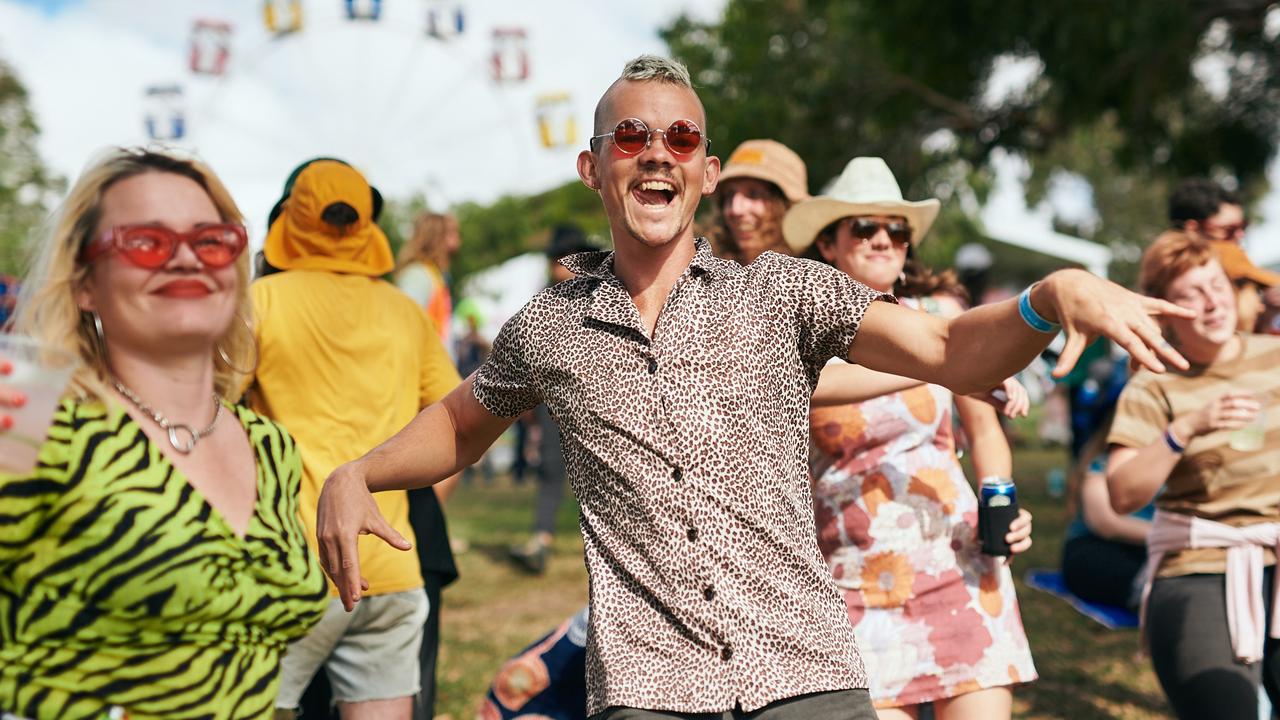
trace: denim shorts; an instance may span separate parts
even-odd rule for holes
[[[420,690],[419,653],[428,607],[426,595],[422,588],[409,591],[363,597],[350,614],[346,612],[340,599],[333,598],[320,623],[305,637],[289,645],[281,664],[281,681],[276,708],[295,709],[312,678],[322,666],[327,672],[334,700],[347,703],[391,699],[416,695]]]

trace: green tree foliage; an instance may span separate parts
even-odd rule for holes
[[[48,202],[64,189],[64,182],[45,167],[38,154],[36,144],[39,129],[29,105],[27,91],[8,65],[0,61],[0,274],[23,275],[29,255],[29,238],[46,215]]]
[[[722,19],[710,23],[680,17],[662,32],[674,56],[688,63],[709,115],[709,133],[723,154],[748,137],[773,137],[796,149],[809,165],[812,189],[818,191],[854,155],[880,155],[895,169],[908,196],[982,200],[992,151],[999,147],[1022,154],[1032,162],[1031,200],[1035,202],[1057,173],[1073,171],[1092,183],[1101,221],[1090,232],[1098,241],[1131,243],[1163,222],[1162,195],[1173,177],[1205,173],[1238,181],[1252,197],[1261,193],[1265,167],[1275,151],[1280,105],[1276,28],[1266,29],[1271,0],[1137,0],[1121,3],[1099,0],[972,0],[940,3],[927,0],[729,0]],[[1040,69],[1031,83],[1015,92],[992,93],[993,69],[1020,60]],[[942,235],[967,232],[952,201],[938,227]],[[1201,83],[1196,74],[1216,70],[1220,82]]]
[[[576,180],[539,194],[530,196],[504,196],[488,205],[470,202],[461,204],[449,210],[458,218],[463,245],[451,269],[455,288],[471,274],[526,252],[544,250],[549,240],[551,228],[560,223],[575,223],[589,234],[608,238],[608,227],[597,195]],[[380,221],[395,250],[410,236],[414,219],[421,213],[431,209],[425,197],[417,196],[403,201],[388,201]]]
[[[399,251],[412,235],[415,220],[420,214],[432,211],[425,194],[419,193],[405,199],[385,199],[383,209],[378,221],[379,226],[387,236],[393,255],[398,257]]]

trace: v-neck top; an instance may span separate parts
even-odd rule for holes
[[[281,427],[243,407],[233,409],[255,452],[257,499],[245,536],[240,538],[122,408],[68,401],[59,408],[33,473],[26,476],[0,474],[0,710],[27,717],[97,718],[113,705],[125,708],[131,718],[270,718],[277,692],[279,659],[288,642],[305,634],[322,616],[328,601],[322,570],[306,543],[297,508],[302,464],[292,439]]]

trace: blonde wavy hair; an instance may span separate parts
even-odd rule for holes
[[[109,369],[91,314],[81,311],[76,298],[91,268],[78,260],[81,250],[95,233],[102,214],[101,201],[106,190],[119,181],[149,172],[171,173],[196,181],[208,194],[224,222],[243,223],[243,216],[219,178],[203,162],[153,148],[113,148],[96,157],[83,171],[61,205],[46,222],[31,271],[24,280],[11,330],[33,338],[43,345],[73,354],[80,362],[64,395],[83,401],[103,401],[108,397]],[[235,401],[244,382],[242,370],[254,368],[257,360],[256,341],[250,324],[249,277],[249,257],[246,251],[235,262],[238,283],[235,306],[236,317],[212,349],[215,372],[214,389],[222,398]]]
[[[412,235],[403,245],[398,253],[396,266],[397,270],[415,262],[427,262],[442,270],[447,270],[451,259],[445,242],[449,224],[458,222],[454,215],[426,212],[418,216],[414,224]]]

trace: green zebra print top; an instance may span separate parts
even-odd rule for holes
[[[114,706],[124,707],[130,718],[270,718],[274,709],[281,652],[319,620],[328,604],[327,587],[317,560],[308,549],[297,508],[302,461],[291,438],[281,427],[245,408],[233,408],[257,453],[257,503],[246,535],[242,540],[172,465],[123,409],[65,402],[60,406],[34,472],[29,478],[0,474],[0,709],[27,718],[102,718]]]

